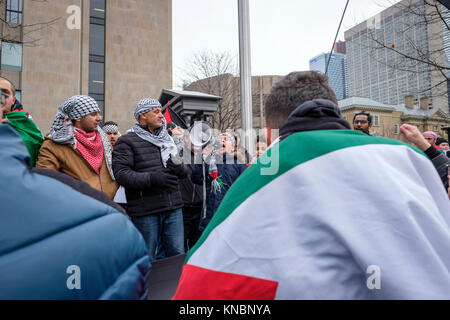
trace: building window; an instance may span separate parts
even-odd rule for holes
[[[103,25],[91,24],[90,27],[90,55],[92,55],[104,57],[105,55],[105,26]]]
[[[438,130],[438,125],[434,125],[433,127],[433,131],[437,132]]]
[[[104,63],[89,62],[89,76],[90,80],[89,85],[89,93],[92,94],[96,94],[103,95],[104,93]]]
[[[100,19],[105,20],[105,0],[91,0],[90,3],[90,17],[95,19],[96,18]]]
[[[394,126],[394,134],[399,134],[399,126],[400,125],[396,124]]]
[[[21,92],[20,90],[16,90],[15,96],[19,102],[21,102],[22,96]]]
[[[373,126],[380,126],[380,122],[379,115],[373,115]]]
[[[6,12],[6,16],[5,20],[9,23],[22,24],[22,17],[23,5],[22,0],[7,0]]]
[[[104,117],[105,111],[105,105],[104,103],[105,97],[105,22],[106,24],[105,15],[106,11],[105,0],[90,0],[90,23],[89,56],[89,95],[96,100],[100,107],[102,116]]]
[[[22,71],[22,44],[16,43],[6,42],[2,41],[1,52],[1,69],[4,70],[18,71]]]

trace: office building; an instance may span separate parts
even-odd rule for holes
[[[405,103],[406,99],[412,99],[416,108],[439,109],[449,114],[448,93],[446,79],[439,70],[434,69],[429,65],[419,62],[420,59],[430,59],[441,65],[445,65],[444,40],[448,36],[448,29],[444,29],[439,19],[426,20],[425,17],[429,17],[431,8],[420,1],[404,0],[386,9],[374,17],[363,22],[345,32],[345,37],[347,53],[347,77],[349,97],[366,97],[384,104],[395,105]],[[407,54],[409,56],[418,58],[418,60],[407,59],[396,51]]]
[[[329,79],[329,83],[335,92],[338,99],[339,100],[345,99],[347,97],[346,86],[346,55],[339,53],[335,53],[331,54],[331,58],[329,53],[324,53],[317,56],[310,60],[310,70],[315,70],[324,73],[326,72]],[[327,68],[327,63],[328,65],[328,71]]]
[[[91,95],[99,103],[105,120],[117,121],[123,132],[135,123],[133,114],[136,103],[143,97],[159,97],[161,89],[172,87],[172,0],[155,1],[141,0],[52,0],[43,1],[23,0],[7,0],[1,2],[0,12],[8,23],[1,24],[1,75],[11,80],[18,89],[18,94],[25,108],[29,110],[38,125],[44,133],[49,131],[59,104],[72,95],[80,94]]]

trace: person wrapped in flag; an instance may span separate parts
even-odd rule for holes
[[[341,115],[334,92],[328,84],[327,76],[315,71],[290,73],[273,87],[264,105],[268,127],[275,128],[281,126],[279,143],[272,145],[266,153],[243,173],[228,191],[216,213],[196,245],[188,254],[174,299],[188,300],[201,299],[229,300],[300,299],[448,299],[450,295],[450,202],[435,168],[423,152],[412,146],[396,140],[371,136],[350,129],[350,125]],[[278,169],[269,174],[264,174],[266,167],[274,165]]]
[[[228,190],[234,182],[245,170],[247,166],[239,161],[234,154],[234,148],[236,141],[233,135],[229,133],[222,133],[220,136],[220,142],[223,146],[217,150],[213,150],[207,146],[203,151],[205,162],[205,179],[203,174],[203,168],[202,164],[195,164],[192,171],[191,179],[195,184],[202,185],[205,181],[206,187],[206,204],[202,211],[199,228],[200,232],[204,230],[215,213]]]
[[[16,89],[12,82],[4,77],[0,77],[0,96],[1,100],[0,107],[3,111],[3,115],[0,119],[1,123],[8,123],[21,137],[25,144],[30,155],[30,161],[29,165],[32,169],[35,166],[38,156],[40,148],[44,140],[41,132],[37,126],[33,121],[31,116],[28,111],[24,109],[22,105],[16,96]]]

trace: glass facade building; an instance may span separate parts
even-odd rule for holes
[[[409,9],[399,9],[392,7],[387,9],[373,18],[345,32],[347,55],[347,73],[348,93],[350,97],[365,97],[386,104],[395,105],[405,103],[405,97],[413,95],[416,106],[422,98],[426,98],[429,107],[433,109],[433,83],[439,82],[439,79],[432,81],[432,73],[429,65],[418,61],[424,57],[429,56],[442,49],[431,48],[432,42],[428,36],[432,33],[428,22],[424,20],[426,8],[419,2],[413,5],[414,13]],[[448,57],[450,48],[450,36],[447,29],[442,32]],[[402,52],[411,57],[418,57],[417,61],[406,58],[394,51]],[[376,23],[371,22],[375,19]]]
[[[310,70],[314,70],[319,71],[323,73],[327,72],[327,75],[329,79],[329,83],[335,92],[338,99],[339,100],[345,99],[347,97],[346,70],[346,55],[338,53],[331,54],[331,59],[329,53],[324,53],[312,58],[309,62],[310,66]],[[330,58],[330,62],[327,70],[326,69],[327,63]]]

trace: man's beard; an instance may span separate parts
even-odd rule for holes
[[[365,128],[367,129],[355,129],[362,132],[368,135],[370,134],[369,128]]]

